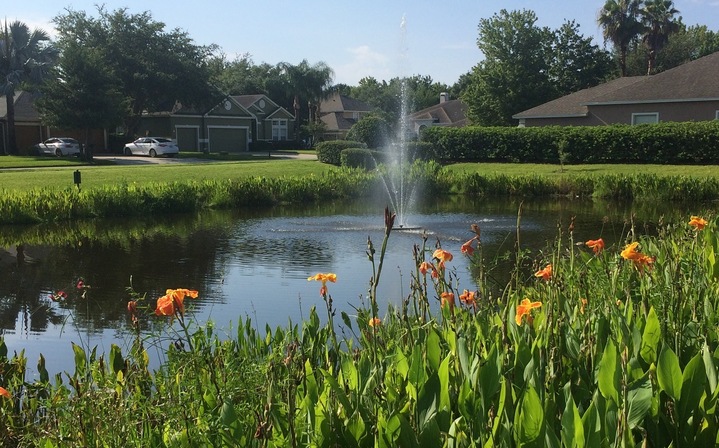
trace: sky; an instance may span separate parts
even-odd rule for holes
[[[96,15],[96,4],[104,4],[108,11],[126,7],[130,13],[150,12],[154,20],[164,23],[168,30],[178,28],[186,32],[197,45],[217,44],[229,60],[248,54],[256,65],[265,62],[273,65],[282,62],[297,64],[306,59],[311,64],[325,62],[335,73],[334,82],[356,86],[361,78],[372,76],[379,81],[414,75],[431,76],[434,81],[452,85],[483,58],[476,44],[479,20],[490,18],[501,10],[533,10],[538,18],[537,25],[557,29],[567,20],[574,20],[585,37],[593,37],[596,45],[605,45],[595,19],[605,0],[448,0],[444,2],[421,0],[276,0],[272,1],[210,0],[206,3],[159,0],[87,0],[31,0],[22,2],[6,2],[0,10],[0,18],[9,21],[20,20],[32,28],[41,28],[54,37],[53,17],[69,9]],[[719,33],[719,0],[673,0],[685,25],[706,25],[711,30]]]

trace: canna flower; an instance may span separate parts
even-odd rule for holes
[[[528,298],[524,298],[520,304],[516,308],[516,313],[515,320],[517,325],[521,325],[523,316],[527,315],[529,319],[531,317],[530,313],[532,309],[541,307],[541,302],[537,301],[533,302]]]
[[[158,299],[155,312],[156,316],[171,316],[178,312],[182,316],[184,313],[184,298],[187,296],[194,298],[198,298],[198,292],[194,290],[182,289],[167,289],[166,294]],[[128,303],[128,309],[131,307]]]
[[[546,281],[550,280],[552,276],[552,265],[548,264],[546,267],[538,271],[533,275],[536,277],[541,278]]]
[[[8,399],[12,399],[12,397],[9,391],[2,387],[0,387],[0,396],[4,397]]]
[[[586,246],[592,249],[595,254],[598,254],[602,252],[605,246],[605,244],[602,238],[600,238],[596,240],[589,240],[585,242]]]
[[[698,231],[703,230],[708,223],[706,220],[700,217],[696,216],[691,216],[690,220],[688,224]]]
[[[58,291],[58,292],[50,294],[49,297],[52,301],[56,302],[67,299],[68,296],[67,293],[62,290]]]
[[[454,307],[455,303],[455,298],[454,293],[450,292],[442,292],[440,296],[441,300],[440,302],[441,308],[444,308],[447,304],[449,307],[451,311]]]
[[[475,237],[464,243],[461,247],[461,253],[466,254],[471,257],[474,253],[474,249],[475,250],[472,244],[475,241],[476,237]]]
[[[368,323],[370,327],[375,328],[379,328],[377,327],[381,326],[381,322],[380,318],[376,317],[372,318],[370,318]]]
[[[336,274],[332,273],[319,273],[313,276],[307,278],[308,281],[319,281],[323,284],[320,289],[320,295],[323,296],[327,295],[327,290],[326,283],[329,281],[335,283],[337,278]]]
[[[585,298],[580,298],[580,310],[579,310],[582,315],[585,313],[585,309],[588,303],[588,300]]]
[[[633,261],[634,265],[641,271],[643,271],[645,267],[651,267],[654,261],[654,258],[640,252],[637,249],[639,242],[634,242],[629,244],[622,250],[621,254],[622,258]]]
[[[425,261],[420,264],[420,265],[418,269],[421,274],[426,275],[426,274],[429,270],[431,273],[432,278],[438,278],[438,274],[439,275],[437,270],[433,264],[426,261]]]
[[[461,295],[459,296],[460,302],[468,306],[475,306],[476,304],[476,292],[474,291],[469,291],[465,289]]]
[[[440,249],[435,250],[432,257],[440,261],[440,266],[444,266],[444,263],[452,261],[453,257],[451,253],[440,248]]]
[[[128,301],[127,306],[128,312],[131,314],[135,314],[137,311],[137,301],[135,300],[130,300],[132,301]]]

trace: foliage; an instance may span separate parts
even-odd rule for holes
[[[620,125],[602,126],[506,128],[502,127],[428,128],[423,135],[423,140],[434,144],[439,158],[448,161],[471,160],[475,161],[559,163],[559,143],[563,145],[563,163],[601,163],[718,164],[717,140],[719,136],[719,123],[713,122],[670,122],[639,126]]]
[[[648,65],[647,74],[653,74],[655,70],[655,65],[656,57],[659,52],[667,43],[670,35],[676,32],[680,29],[680,25],[675,17],[679,12],[673,5],[673,0],[645,0],[641,12],[642,21],[644,26],[644,31],[642,39],[648,50]]]
[[[102,67],[118,81],[115,90],[124,93],[130,102],[130,114],[124,118],[127,135],[136,133],[140,117],[143,112],[169,111],[177,102],[203,110],[218,103],[220,95],[209,83],[210,75],[208,60],[215,48],[211,46],[197,46],[187,33],[178,29],[166,32],[164,23],[155,20],[149,12],[131,15],[125,7],[109,12],[102,6],[97,6],[97,17],[90,16],[85,12],[68,9],[54,19],[59,37],[60,46],[66,46],[71,42],[78,42],[86,53],[100,59]]]
[[[329,93],[331,84],[334,74],[333,70],[324,62],[319,62],[312,65],[306,60],[302,60],[300,64],[296,65],[284,62],[277,65],[280,71],[280,81],[286,93],[292,96],[293,100],[291,109],[294,110],[296,130],[295,138],[299,137],[298,131],[301,122],[314,122],[319,118],[317,112],[321,99]],[[301,111],[303,102],[307,104],[307,116],[303,120]]]
[[[378,151],[374,151],[366,148],[349,148],[341,151],[340,159],[342,167],[357,168],[361,168],[365,170],[371,170],[376,168],[378,163],[381,163],[381,157],[382,153]]]
[[[613,61],[609,52],[594,44],[592,38],[582,36],[579,31],[579,25],[572,21],[565,21],[560,28],[553,32],[552,57],[549,68],[549,74],[550,80],[558,96],[567,95],[599,84],[607,79],[613,73]]]
[[[366,145],[362,142],[347,140],[336,140],[332,141],[327,141],[318,143],[315,148],[316,150],[318,160],[323,163],[339,166],[341,165],[341,152],[346,149],[351,148],[366,148]]]
[[[607,0],[599,13],[598,23],[602,30],[605,41],[610,41],[619,55],[619,63],[621,76],[626,76],[626,59],[628,50],[631,43],[642,31],[643,27],[639,17],[642,0]]]
[[[38,29],[31,32],[26,24],[16,21],[8,25],[7,20],[0,28],[0,96],[5,96],[7,116],[7,147],[4,151],[10,154],[18,154],[15,132],[15,94],[25,85],[38,85],[47,71],[54,63],[57,56],[57,49],[49,43],[50,37],[45,31]]]
[[[385,237],[377,249],[370,239],[366,250],[375,281],[352,315],[341,313],[336,323],[331,284],[344,280],[331,273],[320,273],[307,279],[317,281],[326,310],[311,309],[307,321],[261,332],[247,319],[228,337],[220,337],[210,322],[199,326],[189,318],[195,290],[168,290],[166,296],[151,299],[129,288],[128,318],[135,331],[128,351],[113,345],[107,354],[74,345],[75,370],[51,379],[40,357],[35,380],[28,380],[23,354],[8,357],[8,347],[0,340],[0,437],[5,446],[125,446],[421,446],[464,447],[487,446],[713,446],[719,432],[719,417],[716,413],[719,348],[717,288],[719,239],[715,222],[698,217],[665,224],[655,236],[637,236],[633,226],[619,247],[605,247],[603,240],[575,241],[571,224],[536,257],[523,252],[518,224],[513,274],[507,284],[496,284],[482,252],[481,227],[472,225],[467,242],[430,245],[424,235],[416,248],[408,296],[382,313],[377,307],[376,293],[396,217],[385,212]],[[476,273],[475,290],[465,288],[452,268],[453,254],[470,257]],[[167,347],[161,369],[150,372],[146,346]]]
[[[368,114],[352,125],[347,135],[348,140],[361,142],[369,148],[374,149],[386,147],[389,144],[391,132],[389,123],[380,116],[376,114]]]

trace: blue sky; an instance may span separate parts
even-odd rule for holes
[[[581,34],[595,38],[595,43],[602,45],[601,32],[596,23],[596,16],[604,0],[449,0],[445,2],[421,0],[362,0],[350,2],[339,0],[276,0],[272,1],[220,0],[190,3],[174,1],[107,0],[103,3],[109,11],[126,6],[131,13],[150,11],[154,19],[165,23],[168,28],[179,28],[187,32],[197,44],[217,44],[229,58],[248,53],[256,64],[287,62],[296,64],[306,58],[312,64],[323,60],[336,72],[334,82],[355,85],[365,76],[372,76],[379,80],[388,80],[396,76],[429,75],[435,80],[451,85],[483,58],[476,45],[477,29],[480,19],[490,17],[501,10],[531,9],[538,15],[538,25],[557,29],[565,20],[575,20],[580,26]],[[18,20],[53,33],[52,18],[67,8],[95,13],[97,0],[80,1],[32,0],[23,2],[6,2],[2,9],[5,20]],[[674,4],[687,25],[707,25],[712,31],[719,31],[719,0],[675,0]],[[400,27],[404,16],[406,26]]]

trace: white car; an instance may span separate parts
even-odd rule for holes
[[[147,155],[151,157],[155,157],[159,155],[173,156],[179,153],[179,149],[172,139],[160,137],[144,137],[136,139],[135,141],[125,144],[123,151],[123,155]]]
[[[80,145],[78,141],[72,138],[60,137],[57,137],[48,139],[41,143],[35,145],[34,147],[37,153],[41,155],[53,155],[57,156],[78,155],[80,154]]]

